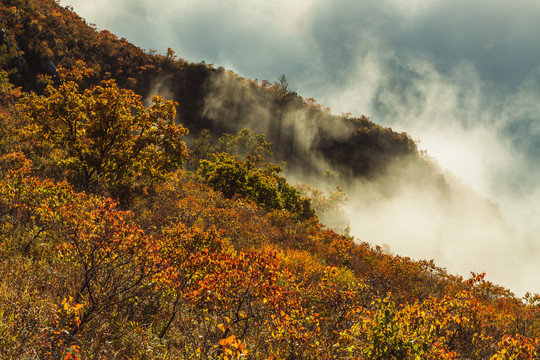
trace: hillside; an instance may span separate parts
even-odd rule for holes
[[[286,82],[276,83],[247,80],[221,68],[215,69],[210,65],[187,63],[177,57],[171,49],[166,56],[147,53],[106,31],[98,32],[73,13],[49,2],[34,1],[25,6],[26,1],[4,1],[3,18],[5,58],[6,66],[18,71],[9,78],[16,86],[22,85],[23,89],[41,91],[43,87],[41,77],[48,74],[53,76],[56,66],[72,67],[77,60],[83,60],[94,73],[93,84],[102,79],[114,78],[121,87],[131,89],[145,98],[160,92],[179,102],[178,120],[196,136],[202,129],[209,129],[216,139],[224,132],[233,133],[250,126],[254,132],[266,134],[278,159],[287,161],[290,167],[317,172],[322,165],[315,160],[322,160],[339,170],[357,175],[370,175],[385,168],[395,157],[416,155],[416,146],[406,134],[398,134],[374,124],[366,118],[352,119],[331,115],[312,99],[305,99],[289,89]],[[363,148],[362,152],[350,152],[356,147]]]
[[[72,11],[47,0],[2,0],[0,12],[0,358],[13,359],[405,359],[533,359],[538,357],[540,326],[538,295],[522,298],[474,273],[469,280],[451,274],[431,261],[418,261],[397,255],[349,236],[341,207],[346,195],[339,187],[326,194],[311,185],[293,186],[289,179],[295,178],[319,186],[364,186],[373,198],[387,197],[405,187],[414,186],[433,193],[436,200],[450,209],[458,197],[436,166],[421,154],[410,137],[372,123],[367,117],[336,116],[322,106],[291,91],[284,76],[275,83],[245,79],[229,71],[209,65],[187,63],[170,51],[165,55],[146,52],[104,30],[99,32]]]

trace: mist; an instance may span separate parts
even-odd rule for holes
[[[391,127],[397,131],[406,131],[418,141],[418,147],[434,158],[448,181],[453,198],[449,206],[442,206],[442,202],[427,189],[405,188],[393,197],[377,202],[370,202],[364,191],[354,185],[347,194],[351,200],[347,212],[351,220],[351,234],[378,245],[386,245],[392,253],[418,258],[433,259],[451,272],[466,276],[471,272],[487,272],[487,279],[504,286],[521,295],[528,291],[539,292],[540,288],[533,274],[540,272],[538,229],[539,231],[540,174],[535,166],[538,162],[538,125],[540,105],[538,73],[535,69],[520,83],[506,86],[483,79],[481,72],[471,62],[459,62],[445,72],[438,70],[433,61],[417,55],[398,57],[394,54],[373,52],[358,60],[355,74],[345,86],[346,95],[331,96],[330,106],[334,108],[347,108],[356,113],[363,111],[371,114],[374,121]],[[353,98],[360,100],[355,104]]]
[[[411,100],[414,109],[403,96],[396,99],[389,88],[384,88],[386,100],[387,112],[404,117],[403,125],[425,123],[417,129],[432,131],[432,138],[438,135],[442,139],[434,143],[439,147],[446,142],[461,141],[462,147],[447,146],[451,160],[464,162],[461,166],[464,172],[473,172],[477,183],[471,184],[441,166],[435,158],[423,152],[424,162],[420,165],[416,159],[398,158],[385,172],[372,179],[354,178],[341,173],[316,150],[318,132],[323,132],[335,138],[346,139],[350,132],[343,122],[334,122],[326,127],[317,124],[330,118],[317,119],[305,108],[284,106],[279,117],[273,98],[275,89],[259,92],[250,90],[249,82],[230,72],[215,74],[206,85],[208,93],[205,104],[205,114],[216,123],[234,124],[236,131],[247,127],[275,138],[283,134],[278,147],[288,146],[311,168],[292,166],[286,169],[287,179],[299,185],[308,184],[329,194],[337,185],[343,189],[348,201],[339,211],[321,214],[321,221],[339,232],[348,232],[359,240],[381,246],[391,253],[418,259],[434,259],[438,265],[453,273],[468,277],[470,272],[487,273],[487,279],[504,286],[521,295],[537,286],[535,278],[519,276],[540,269],[535,262],[539,250],[533,235],[534,214],[527,214],[528,208],[522,205],[511,214],[505,214],[503,207],[472,188],[493,189],[497,186],[489,182],[493,172],[507,166],[513,168],[520,165],[513,156],[512,143],[499,136],[496,129],[478,122],[469,127],[461,113],[471,114],[475,110],[480,117],[480,105],[464,96],[460,99],[459,88],[454,77],[451,81],[423,66],[431,72],[418,74],[417,96],[425,99],[423,105]],[[445,127],[437,124],[439,111],[445,111],[447,122]],[[461,76],[471,82],[471,74]],[[381,92],[381,86],[373,87]],[[455,154],[460,148],[463,154]],[[522,222],[513,221],[514,216]],[[282,127],[276,131],[276,124]],[[469,91],[479,91],[473,87]]]
[[[478,273],[487,272],[487,279],[510,289],[519,295],[537,288],[537,283],[534,277],[522,276],[530,271],[539,270],[535,260],[538,255],[538,249],[532,240],[530,234],[519,231],[501,213],[497,204],[477,195],[450,174],[445,175],[450,190],[448,198],[442,197],[438,188],[413,185],[402,185],[390,195],[381,195],[385,186],[395,187],[395,178],[377,178],[374,184],[358,182],[344,188],[350,203],[344,207],[351,222],[350,233],[357,238],[381,247],[391,254],[411,257],[415,259],[434,259],[438,266],[446,268],[449,272],[468,278],[471,271]]]
[[[433,259],[451,273],[487,272],[487,278],[520,294],[526,291],[540,292],[534,275],[538,270],[540,178],[538,164],[540,157],[540,49],[538,44],[540,3],[533,0],[501,1],[416,1],[387,0],[375,3],[346,0],[276,1],[271,4],[261,1],[250,2],[249,6],[237,0],[218,4],[211,1],[134,0],[113,2],[82,0],[62,0],[63,5],[71,4],[81,16],[145,48],[165,52],[168,46],[188,61],[205,61],[234,71],[244,77],[275,80],[284,72],[292,88],[305,98],[313,97],[336,113],[351,112],[354,116],[367,115],[376,123],[407,132],[430,157],[443,175],[452,195],[450,199],[441,199],[437,186],[418,186],[399,182],[400,167],[376,180],[339,184],[339,179],[314,180],[313,174],[288,174],[294,181],[308,183],[327,191],[338,184],[343,187],[349,200],[346,210],[351,226],[351,234],[364,241],[387,246],[392,253],[419,258]],[[255,132],[266,132],[274,114],[262,98],[250,99],[250,92],[235,91],[222,79],[215,79],[210,89],[214,98],[206,104],[206,115],[221,121],[235,120],[239,127],[252,126]],[[294,144],[303,148],[304,160],[321,172],[332,167],[309,149],[314,136],[312,119],[301,113],[286,113],[280,126],[285,133],[293,132]],[[252,110],[238,115],[222,95],[233,92],[238,101],[254,103]],[[335,136],[347,136],[339,127]]]
[[[456,177],[452,183],[471,189],[477,194],[497,204],[498,211],[492,211],[480,202],[472,202],[465,196],[453,201],[452,211],[439,207],[423,189],[418,194],[409,189],[372,207],[357,205],[363,203],[363,197],[350,196],[351,203],[348,213],[351,218],[368,218],[368,222],[352,220],[352,234],[380,245],[388,244],[394,253],[419,258],[434,258],[439,265],[447,267],[449,271],[465,275],[470,271],[487,272],[487,278],[522,294],[527,291],[540,291],[536,278],[526,275],[538,272],[539,218],[540,173],[535,165],[538,161],[540,98],[538,70],[532,70],[523,81],[510,87],[485,80],[473,64],[465,62],[455,64],[451,71],[440,72],[433,63],[420,56],[398,57],[392,54],[371,53],[358,61],[356,73],[345,87],[347,96],[334,96],[329,102],[332,107],[343,108],[348,106],[353,112],[368,111],[374,121],[391,127],[397,131],[406,131],[419,141],[418,146],[435,159],[448,178]],[[380,226],[389,217],[395,219],[392,225]],[[356,96],[359,100],[356,106],[350,100]]]

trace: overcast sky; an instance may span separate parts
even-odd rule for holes
[[[501,204],[502,210],[516,226],[533,226],[540,231],[540,170],[540,0],[381,0],[377,1],[339,0],[61,0],[61,5],[71,5],[78,14],[101,29],[107,29],[145,49],[155,49],[164,54],[169,46],[182,58],[195,62],[203,61],[233,70],[243,76],[274,81],[283,73],[287,76],[291,88],[304,97],[315,97],[319,102],[332,108],[334,113],[348,112],[370,116],[374,122],[407,132],[444,167],[459,176],[477,192]]]

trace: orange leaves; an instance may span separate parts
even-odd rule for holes
[[[62,65],[58,65],[57,73],[60,79],[65,82],[71,80],[76,81],[80,81],[85,78],[93,76],[93,72],[92,69],[86,68],[85,63],[81,60],[77,60],[75,66],[71,69],[63,67]]]
[[[153,260],[160,270],[154,277],[159,282],[175,288],[184,288],[188,282],[194,283],[205,277],[206,271],[205,269],[208,265],[213,256],[223,250],[227,247],[226,243],[222,238],[220,233],[215,228],[211,228],[205,231],[201,229],[193,227],[189,228],[180,222],[172,226],[164,229],[153,237],[152,245],[155,249]],[[200,290],[197,290],[190,295],[195,296],[199,295]]]
[[[237,339],[235,335],[232,335],[228,337],[220,340],[218,348],[219,348],[219,357],[225,359],[225,360],[230,359],[244,355],[247,355],[248,351],[245,348],[241,341]]]
[[[363,347],[358,350],[365,356],[388,358],[407,358],[415,356],[423,358],[490,358],[495,351],[496,338],[501,335],[492,327],[498,323],[498,331],[512,332],[513,328],[508,326],[504,318],[510,314],[501,314],[490,304],[478,299],[470,290],[464,290],[443,298],[429,298],[421,302],[397,306],[390,300],[375,300],[368,309],[362,311],[360,321],[348,331],[342,332],[340,342],[344,344],[350,344],[352,339],[360,339]],[[522,359],[531,358],[538,341],[517,336],[513,337],[505,336],[499,344],[499,350],[494,359]],[[514,357],[507,355],[512,353],[521,354]]]
[[[79,346],[75,345],[72,345],[63,358],[63,360],[80,360],[79,354],[80,350],[79,351]]]
[[[52,276],[51,281],[68,283],[58,291],[56,322],[46,337],[44,348],[63,347],[56,358],[77,356],[75,349],[66,339],[85,339],[87,345],[100,336],[89,337],[95,329],[139,329],[136,342],[159,337],[186,350],[178,358],[195,353],[200,357],[232,359],[247,355],[260,358],[304,357],[309,358],[454,358],[458,357],[506,359],[534,358],[536,349],[536,297],[531,298],[529,307],[522,306],[514,299],[476,275],[468,282],[455,281],[446,296],[429,296],[438,292],[430,287],[445,276],[430,263],[416,263],[404,258],[393,257],[325,230],[315,223],[303,225],[277,213],[266,215],[249,203],[222,199],[214,193],[187,181],[164,185],[165,216],[143,230],[136,223],[132,213],[119,210],[116,201],[75,193],[69,186],[27,177],[24,157],[13,153],[1,160],[2,172],[9,174],[0,180],[0,204],[3,223],[12,227],[2,227],[2,255],[25,254],[25,243],[14,246],[21,239],[35,239],[25,257],[44,257],[48,248],[48,262],[68,268],[59,280]],[[403,296],[415,283],[430,291],[419,301],[409,301],[414,295]],[[244,236],[253,236],[253,244],[259,244],[258,252],[242,250]],[[379,302],[382,283],[396,290],[397,294]],[[519,326],[525,327],[531,338],[514,335]],[[190,224],[181,223],[180,218],[189,219]],[[18,236],[5,236],[17,232]]]
[[[479,274],[472,272],[471,274],[471,278],[468,280],[467,281],[468,284],[474,285],[479,284],[484,282],[484,280],[486,273],[479,273]]]
[[[330,113],[331,109],[329,107],[319,104],[316,99],[312,98],[307,98],[303,100],[303,105],[311,110],[319,111],[323,111],[327,113]]]
[[[233,335],[232,335],[228,337],[219,341],[219,345],[222,346],[226,346],[235,342],[236,341],[236,337]]]
[[[486,281],[483,274],[474,274],[472,279],[464,282],[427,262],[418,262],[392,255],[324,229],[315,218],[297,222],[284,211],[267,212],[250,201],[237,198],[234,194],[245,194],[271,209],[285,209],[303,215],[299,196],[277,174],[277,169],[263,164],[255,156],[243,161],[226,156],[206,165],[226,194],[232,188],[229,200],[197,182],[196,178],[179,172],[160,176],[175,169],[187,155],[181,138],[187,131],[174,124],[175,104],[156,97],[151,108],[142,107],[139,97],[108,80],[86,91],[67,79],[58,89],[50,88],[44,97],[28,97],[26,109],[35,123],[25,135],[50,145],[52,160],[35,157],[34,164],[19,152],[0,158],[0,255],[45,267],[47,281],[34,286],[33,291],[47,293],[47,302],[59,307],[42,346],[57,347],[56,358],[77,359],[77,343],[88,347],[117,346],[114,350],[128,358],[167,344],[176,358],[198,357],[231,359],[246,355],[256,358],[490,358],[533,358],[538,345],[539,325],[535,298],[526,307],[513,296]],[[74,192],[68,185],[29,177],[29,171],[45,165],[56,161],[59,178],[65,171],[71,181],[83,186],[85,176],[98,187],[106,183],[110,191],[125,190],[132,180],[144,189],[131,202],[133,213],[119,210],[118,201]],[[78,68],[70,76],[79,80],[90,72]],[[144,348],[141,352],[119,349],[127,343]],[[323,199],[322,207],[330,207],[329,199]],[[87,356],[100,358],[97,350]],[[381,299],[390,289],[393,295]]]
[[[13,152],[0,156],[0,171],[6,174],[5,176],[13,177],[13,176],[26,174],[30,171],[32,164],[31,160],[27,159],[22,152]]]
[[[512,336],[505,335],[502,340],[497,344],[498,350],[496,354],[491,357],[492,360],[501,360],[536,359],[539,354],[540,344],[540,340],[526,337],[518,334]]]
[[[259,301],[279,296],[282,290],[276,283],[280,275],[280,270],[270,255],[251,253],[239,253],[235,254],[223,253],[212,253],[204,252],[199,256],[191,259],[189,267],[200,270],[195,274],[198,280],[192,293],[187,295],[195,302],[207,304],[211,303],[227,308],[241,305],[235,316],[240,318],[240,310],[246,310],[242,307],[250,304],[245,302],[247,298]]]

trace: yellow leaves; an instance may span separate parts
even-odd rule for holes
[[[67,299],[65,297],[62,302],[63,307],[66,312],[70,309],[69,302],[65,300]],[[70,301],[72,301],[73,300],[70,295]]]
[[[142,173],[155,180],[162,179],[168,173],[177,169],[188,156],[187,149],[181,137],[188,133],[187,129],[175,123],[175,102],[154,98],[154,105],[147,107],[143,105],[140,97],[130,90],[122,89],[112,80],[107,80],[84,91],[79,90],[77,81],[91,74],[91,70],[85,68],[83,64],[78,64],[74,69],[68,70],[61,68],[58,73],[62,83],[57,87],[48,86],[44,96],[30,95],[20,102],[19,107],[30,119],[29,128],[38,128],[33,134],[32,141],[39,140],[45,141],[49,146],[63,152],[62,160],[55,163],[49,158],[46,164],[61,172],[67,170],[67,179],[73,183],[86,189],[99,185],[109,189],[115,189],[121,184],[128,186],[138,174]],[[99,179],[99,184],[93,183]]]
[[[63,297],[62,304],[63,310],[66,314],[74,316],[73,317],[73,321],[77,324],[75,325],[80,326],[81,322],[81,316],[85,305],[80,303],[73,303],[73,299],[70,295],[68,299],[64,298]]]
[[[380,252],[371,252],[333,233],[324,231],[314,222],[310,225],[294,223],[282,214],[266,214],[248,201],[225,200],[206,188],[184,181],[187,177],[157,188],[166,190],[162,203],[146,206],[146,198],[156,196],[152,187],[145,182],[141,187],[140,209],[146,212],[144,231],[134,223],[130,214],[117,211],[114,202],[73,195],[71,191],[37,181],[28,182],[13,191],[12,182],[0,188],[6,211],[25,213],[34,230],[38,225],[51,229],[45,239],[63,239],[50,248],[69,258],[81,273],[88,267],[89,288],[82,291],[83,301],[88,301],[90,292],[100,311],[108,317],[108,310],[123,311],[121,302],[109,307],[108,300],[129,299],[131,308],[136,309],[141,296],[146,307],[154,306],[160,316],[167,310],[186,317],[171,323],[175,334],[194,331],[194,344],[185,347],[202,356],[214,356],[229,359],[246,353],[243,343],[231,333],[244,334],[242,340],[254,348],[262,342],[270,351],[253,357],[263,358],[274,352],[276,359],[302,355],[284,353],[295,346],[306,352],[306,358],[323,354],[334,358],[360,358],[364,349],[378,341],[401,350],[400,342],[412,345],[408,352],[442,359],[451,339],[470,341],[472,345],[494,342],[488,335],[468,336],[491,328],[502,327],[495,310],[507,312],[505,308],[489,308],[471,298],[482,290],[483,276],[474,275],[475,291],[457,292],[460,283],[446,290],[443,275],[434,275],[434,285],[424,285],[425,276],[413,262],[393,258]],[[62,115],[62,120],[76,125],[77,146],[84,151],[100,149],[96,141],[108,134],[93,133],[98,127],[88,123],[97,119],[108,120],[101,112],[115,104],[121,105],[116,122],[122,142],[115,151],[128,151],[142,144],[132,137],[138,128],[151,133],[146,140],[157,141],[143,153],[148,155],[161,148],[161,135],[174,139],[186,132],[167,121],[174,116],[174,105],[157,97],[154,107],[137,117],[128,110],[137,107],[138,99],[117,89],[115,83],[108,81],[88,92],[80,93],[74,83],[62,89],[73,110]],[[90,308],[68,296],[59,307],[59,321],[68,319],[79,327],[83,312]],[[504,359],[512,351],[526,355],[535,340],[504,338],[498,354]],[[392,288],[402,306],[361,308],[358,304],[366,304],[379,293]],[[23,156],[2,159],[2,166],[21,173],[30,168]],[[46,121],[54,122],[50,107],[58,99],[51,96],[35,106],[36,114],[50,111]],[[138,178],[156,170],[151,158],[145,167],[137,165],[132,175]],[[276,179],[263,172],[257,173],[262,188],[276,186]],[[450,295],[446,298],[430,298],[430,286],[445,289]],[[60,163],[66,152],[56,154],[59,164],[70,170],[78,161]],[[98,159],[111,170],[120,165],[113,159]],[[178,307],[165,303],[167,296],[179,297]],[[414,304],[414,292],[423,294],[423,302]],[[3,228],[4,235],[13,232],[17,224]],[[364,281],[374,285],[372,290],[359,285]],[[52,133],[46,141],[59,141]],[[267,250],[279,251],[279,258]],[[121,286],[122,294],[113,292]],[[511,317],[507,324],[517,323]],[[205,346],[215,350],[211,355]],[[136,281],[150,273],[143,281]]]
[[[219,329],[223,332],[225,333],[226,329],[227,328],[223,325],[225,324],[219,324],[217,325],[218,329]]]

